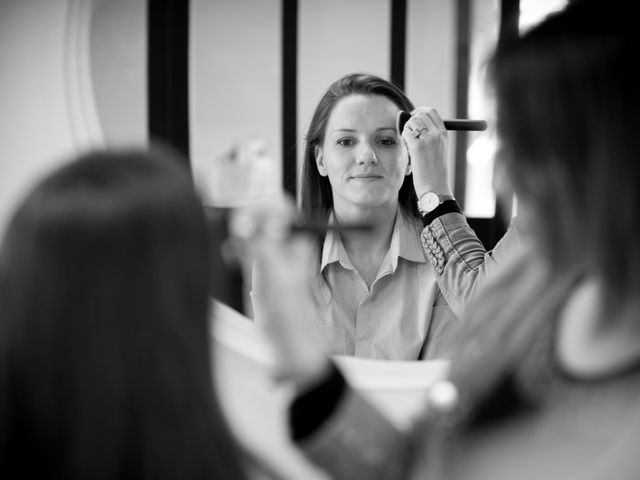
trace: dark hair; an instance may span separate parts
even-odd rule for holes
[[[327,177],[320,176],[315,161],[315,148],[323,143],[329,118],[336,104],[345,97],[358,94],[367,95],[379,95],[388,98],[402,110],[411,111],[415,108],[412,103],[401,89],[391,82],[374,75],[363,73],[350,73],[337,80],[325,91],[318,104],[312,117],[306,136],[306,141],[300,181],[300,206],[303,214],[307,217],[326,217],[333,206],[333,197],[330,183]],[[413,178],[411,174],[406,176],[399,192],[399,203],[409,213],[419,218],[419,213],[417,207],[417,199],[413,185]]]
[[[231,436],[214,393],[208,325],[209,285],[209,244],[203,209],[181,158],[166,150],[93,151],[63,166],[39,183],[18,209],[7,230],[0,257],[0,475],[45,478],[243,478],[243,455]]]
[[[581,266],[604,279],[609,300],[615,303],[614,297],[638,293],[629,290],[637,287],[637,272],[640,267],[640,210],[639,142],[640,120],[640,74],[636,66],[640,45],[635,16],[624,2],[615,0],[605,5],[594,0],[572,1],[565,10],[552,16],[518,40],[496,51],[491,66],[496,91],[498,132],[507,154],[501,159],[523,204],[531,208],[535,234],[548,258],[559,268]]]

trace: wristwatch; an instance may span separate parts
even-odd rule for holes
[[[418,204],[418,209],[423,216],[431,212],[444,202],[448,200],[455,200],[454,195],[449,195],[439,194],[432,192],[426,192],[419,197]]]

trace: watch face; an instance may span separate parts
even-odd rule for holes
[[[419,210],[423,213],[428,213],[434,210],[440,203],[439,196],[432,192],[427,192],[420,197],[418,204]]]

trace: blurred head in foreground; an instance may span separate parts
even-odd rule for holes
[[[637,165],[640,155],[638,136],[640,129],[640,70],[635,67],[640,49],[640,32],[626,2],[616,0],[605,5],[601,2],[576,0],[563,12],[553,15],[515,42],[497,50],[491,64],[497,100],[498,135],[501,140],[501,153],[498,163],[504,167],[518,195],[520,212],[525,217],[544,254],[558,270],[578,267],[603,280],[610,304],[615,304],[620,297],[637,292],[640,285],[640,210],[640,170]]]
[[[40,181],[17,210],[7,230],[0,253],[0,476],[67,478],[242,478],[240,455],[222,417],[213,388],[208,330],[209,248],[204,213],[182,158],[171,152],[157,148],[147,150],[96,151],[73,160]]]

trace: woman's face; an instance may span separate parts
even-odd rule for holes
[[[399,108],[385,96],[356,94],[345,97],[338,101],[329,117],[322,145],[316,148],[316,163],[320,175],[328,177],[332,188],[334,207],[337,211],[356,208],[370,208],[382,205],[397,206],[399,191],[406,175],[410,173],[407,151],[395,128],[395,122]]]

